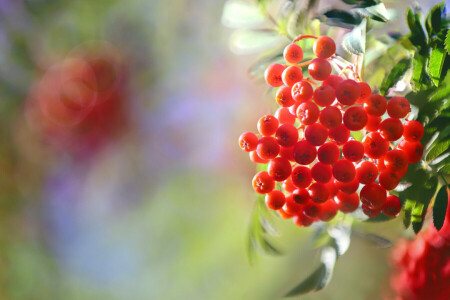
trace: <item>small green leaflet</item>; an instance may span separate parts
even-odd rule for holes
[[[435,86],[439,86],[442,69],[447,54],[445,50],[442,48],[436,48],[431,50],[431,53],[428,65],[427,72]]]
[[[354,11],[366,17],[370,17],[372,19],[376,21],[383,22],[385,23],[389,21],[389,18],[388,13],[384,4],[382,3],[378,3],[378,4],[370,6],[355,8],[351,10]]]
[[[450,54],[450,30],[448,30],[447,33],[445,41],[445,49],[446,49],[448,54]]]
[[[336,26],[346,28],[353,28],[354,25],[361,24],[359,23],[363,20],[362,19],[359,15],[355,15],[346,11],[334,9],[335,10],[330,10],[326,12],[323,15],[328,18],[327,19],[327,24],[330,26]]]
[[[345,35],[343,41],[343,46],[345,50],[352,54],[359,55],[359,54],[363,54],[365,52],[366,40],[366,26],[367,22],[366,19],[362,19],[364,20],[350,32]]]
[[[403,210],[404,210],[404,214],[403,223],[406,229],[410,226],[411,222],[412,214],[412,208],[414,207],[415,203],[415,202],[411,200],[407,200],[405,203]]]
[[[435,199],[435,202],[433,208],[433,223],[437,230],[440,230],[444,223],[447,208],[448,202],[448,196],[447,192],[448,186],[446,185],[441,187]]]
[[[407,57],[408,58],[404,58],[397,63],[392,69],[390,73],[386,76],[385,77],[381,85],[380,91],[382,95],[385,95],[389,89],[395,85],[405,74],[407,71],[411,66],[411,58]]]
[[[449,148],[450,144],[450,139],[449,139],[435,143],[435,145],[431,148],[426,156],[427,163],[428,162],[429,162],[433,160],[433,159],[437,157]]]
[[[424,69],[426,62],[427,57],[420,55],[417,51],[414,56],[413,65],[413,73],[411,81],[414,83],[414,87],[416,90],[420,89],[423,84],[422,81],[424,70]]]
[[[438,33],[441,29],[442,21],[442,17],[445,17],[445,2],[440,2],[431,9],[427,15],[425,22],[425,25],[430,36],[431,36]]]
[[[414,14],[410,7],[407,10],[407,22],[410,29],[411,33],[409,38],[413,45],[414,45],[420,49],[427,47],[427,38],[420,22],[420,13]]]

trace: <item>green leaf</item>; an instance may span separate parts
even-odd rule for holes
[[[412,208],[414,207],[415,203],[415,202],[411,200],[407,200],[405,203],[404,210],[404,214],[403,223],[406,229],[410,226],[411,222],[412,214]]]
[[[448,30],[447,33],[445,41],[445,49],[446,49],[448,54],[450,54],[450,30]]]
[[[375,246],[378,247],[383,248],[387,248],[392,246],[394,244],[390,240],[375,234],[358,232],[353,230],[353,232],[352,232],[354,235],[363,239]]]
[[[443,174],[444,175],[449,175],[450,173],[450,164],[448,164],[439,169],[439,173]]]
[[[441,76],[442,69],[447,54],[445,50],[441,48],[436,48],[431,50],[431,53],[429,61],[428,66],[427,72],[435,86],[439,86],[439,84]]]
[[[441,29],[442,23],[442,18],[445,17],[445,2],[440,2],[431,9],[427,15],[425,22],[426,27],[429,34],[429,36],[431,36],[438,33]]]
[[[448,186],[442,186],[437,194],[433,208],[433,223],[437,230],[440,230],[444,223],[447,208],[448,202],[448,196],[447,192]]]
[[[327,19],[326,23],[330,26],[337,26],[345,28],[351,28],[355,25],[357,25],[361,23],[362,19],[359,15],[355,15],[346,11],[334,9],[328,11],[323,14]]]
[[[427,58],[424,56],[416,52],[413,62],[413,73],[411,81],[414,83],[414,88],[417,90],[421,88],[423,84],[422,80],[426,63]]]
[[[420,50],[426,47],[427,47],[427,39],[424,31],[422,26],[420,22],[420,13],[414,14],[411,8],[407,8],[407,23],[409,28],[411,32],[409,38],[413,45],[414,45]]]
[[[448,84],[443,84],[430,95],[430,102],[440,101],[450,97],[450,84],[446,83]]]
[[[382,213],[381,213],[375,217],[371,218],[369,218],[364,222],[375,223],[384,222],[389,221],[395,219],[395,217],[391,217],[386,215]]]
[[[380,91],[382,95],[385,95],[389,89],[395,85],[405,74],[407,71],[411,66],[411,58],[407,57],[409,58],[404,58],[394,65],[390,72],[384,79],[381,85]]]
[[[363,54],[365,52],[366,40],[366,26],[367,22],[366,19],[362,19],[364,20],[350,32],[345,35],[343,39],[343,46],[345,50],[352,54],[359,55],[359,54]]]
[[[249,2],[237,0],[228,0],[225,4],[223,9],[222,20],[222,24],[230,28],[251,28],[263,24],[265,20],[265,16],[258,6]]]
[[[239,29],[234,32],[230,38],[230,47],[233,52],[237,54],[252,54],[257,53],[270,48],[276,47],[277,43],[278,45],[286,39],[278,34],[274,31],[257,30]]]
[[[381,22],[387,22],[389,19],[388,13],[384,4],[383,3],[379,3],[374,5],[356,8],[352,9],[352,11],[354,11],[366,17],[370,17],[374,20]]]
[[[448,139],[443,141],[435,143],[435,145],[431,148],[426,156],[427,163],[428,162],[429,162],[440,155],[441,154],[449,148],[450,144],[450,139]]]

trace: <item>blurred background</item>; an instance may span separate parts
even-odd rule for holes
[[[158,0],[0,0],[0,299],[277,299],[317,267],[318,255],[310,240],[310,229],[298,229],[289,222],[276,221],[281,235],[275,242],[286,255],[279,257],[260,257],[253,266],[248,263],[245,250],[247,229],[254,200],[251,179],[256,170],[247,155],[238,148],[237,139],[242,131],[255,131],[258,117],[271,111],[273,105],[262,81],[249,79],[247,71],[254,57],[250,55],[237,56],[230,51],[229,40],[232,31],[220,24],[224,1],[190,0]],[[379,299],[389,285],[388,249],[375,248],[355,237],[348,253],[339,260],[332,283],[323,291],[305,296],[301,299]],[[368,225],[364,230],[377,232],[394,239],[399,236],[402,224],[397,223]],[[385,1],[387,6],[398,11],[402,21],[405,8],[413,1]],[[425,9],[439,1],[420,1]],[[327,6],[334,1],[321,1]]]

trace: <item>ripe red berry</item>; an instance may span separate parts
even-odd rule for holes
[[[293,106],[289,107],[289,111],[292,115],[296,116],[296,112],[298,108],[301,103],[299,102],[295,102],[295,104]]]
[[[320,58],[316,58],[310,63],[308,67],[308,71],[311,77],[316,80],[322,81],[329,77],[331,73],[332,69],[330,63],[325,59]]]
[[[294,217],[296,215],[288,214],[285,210],[285,204],[282,209],[277,210],[278,215],[283,219],[290,219]],[[288,198],[287,196],[286,198]]]
[[[265,202],[267,207],[272,210],[277,210],[281,209],[284,205],[286,201],[286,199],[284,193],[278,190],[274,190],[265,195]]]
[[[378,216],[381,211],[381,209],[375,209],[367,205],[363,204],[362,204],[361,208],[364,214],[368,216],[369,218],[373,218],[377,216]]]
[[[329,165],[333,164],[339,159],[340,153],[339,147],[333,142],[328,142],[321,145],[318,149],[317,156],[319,161],[325,164],[329,164]]]
[[[351,161],[344,159],[339,159],[333,166],[333,175],[336,180],[343,182],[350,182],[355,178],[356,172],[355,167]]]
[[[319,162],[316,162],[311,169],[311,174],[313,179],[318,182],[325,183],[329,182],[331,180],[332,176],[332,168],[330,165]]]
[[[363,82],[358,82],[359,85],[361,89],[361,96],[357,99],[356,103],[361,104],[363,104],[372,94],[371,88],[370,87],[367,83]]]
[[[291,193],[297,188],[293,185],[291,177],[289,177],[283,182],[282,187],[286,192]]]
[[[270,115],[266,115],[262,117],[261,117],[258,122],[257,124],[257,128],[261,135],[266,136],[270,136],[274,134],[278,128],[279,124],[279,122],[274,116]]]
[[[319,87],[317,87],[314,91],[313,96],[314,102],[318,105],[323,106],[327,106],[331,105],[334,101],[336,96],[335,97],[335,92],[334,88],[330,85],[323,85]]]
[[[292,194],[286,197],[286,201],[284,207],[283,205],[283,210],[287,213],[291,215],[296,215],[302,212],[302,206],[296,203],[293,199]]]
[[[348,141],[348,140],[350,136],[350,132],[344,124],[340,124],[340,125],[336,127],[329,130],[329,138],[334,141],[335,141],[337,145],[341,145]]]
[[[328,131],[326,127],[319,123],[314,123],[314,124],[307,126],[305,130],[305,139],[313,145],[315,146],[319,146],[323,144],[324,143],[328,136]]]
[[[316,40],[313,45],[313,51],[316,56],[320,58],[325,59],[330,57],[334,54],[336,50],[336,46],[334,40],[327,36],[321,36],[316,39]]]
[[[258,138],[254,133],[248,132],[243,132],[239,138],[239,144],[241,149],[247,152],[249,152],[255,150],[258,144]]]
[[[329,192],[326,185],[325,184],[318,182],[314,182],[316,183],[312,183],[308,189],[311,197],[311,200],[316,203],[322,203],[328,200],[329,196]]]
[[[387,169],[394,172],[398,172],[404,170],[407,166],[408,165],[406,153],[402,150],[398,149],[393,149],[395,150],[388,151],[384,157],[384,163]]]
[[[341,83],[344,79],[341,77],[337,75],[333,75],[332,73],[327,79],[323,81],[322,86],[329,85],[336,89],[339,83]]]
[[[291,94],[291,88],[287,86],[284,86],[280,87],[276,94],[276,100],[279,105],[283,107],[288,107],[292,106],[295,102]]]
[[[363,161],[356,169],[356,177],[360,183],[364,184],[368,184],[374,182],[378,176],[378,170],[377,166],[373,163],[369,161]]]
[[[296,127],[292,125],[288,124],[282,124],[276,131],[275,136],[280,146],[285,147],[289,147],[293,146],[297,143],[299,135]]]
[[[400,176],[395,172],[386,169],[386,170],[381,171],[379,177],[379,182],[381,186],[387,190],[391,190],[395,188],[396,188],[400,181]]]
[[[266,68],[264,75],[265,79],[265,80],[268,85],[272,87],[278,87],[282,85],[283,84],[282,79],[282,74],[285,68],[286,67],[280,64],[275,63],[270,65]]]
[[[317,217],[320,213],[321,207],[321,205],[311,200],[303,206],[303,210],[302,211],[304,215],[308,217],[313,219]]]
[[[296,83],[302,81],[303,77],[303,73],[301,69],[299,67],[295,66],[289,66],[283,71],[282,76],[282,80],[285,85],[289,87],[291,87]]]
[[[303,80],[302,81],[295,83],[292,87],[291,93],[294,100],[302,103],[302,102],[310,101],[313,95],[313,88],[309,82]]]
[[[365,101],[364,108],[369,115],[376,116],[382,116],[386,111],[387,103],[386,99],[382,96],[377,94],[373,94]]]
[[[361,107],[355,106],[347,109],[344,114],[343,121],[344,125],[350,130],[354,131],[358,131],[364,128],[364,126],[367,124],[368,118],[366,113]]]
[[[342,121],[342,115],[341,110],[334,106],[328,106],[323,109],[320,113],[319,118],[321,124],[322,124],[329,129],[334,128],[340,125]]]
[[[408,162],[409,164],[413,164],[419,162],[422,156],[423,152],[423,147],[421,143],[419,142],[409,142],[405,140],[402,140],[398,146],[400,149],[404,150],[407,156]]]
[[[261,171],[254,176],[252,182],[253,187],[256,193],[262,194],[266,194],[270,192],[274,189],[275,185],[275,181],[271,178],[267,172],[263,171]]]
[[[395,141],[401,138],[403,133],[403,125],[399,119],[395,118],[388,118],[386,119],[380,123],[379,128],[381,134],[383,138],[389,141]]]
[[[364,151],[365,153],[368,157],[373,159],[380,158],[386,154],[389,148],[389,142],[384,139],[378,132],[372,132],[367,135],[364,138],[362,142],[364,147]]]
[[[332,199],[329,199],[329,200],[322,204],[321,205],[320,214],[319,212],[318,218],[322,221],[327,222],[334,218],[336,215],[338,210],[338,206],[336,202]]]
[[[284,58],[287,63],[294,63],[292,64],[299,63],[303,58],[303,52],[301,47],[296,44],[292,43],[285,47],[283,54]]]
[[[396,172],[399,177],[399,178],[403,178],[408,171],[408,163],[405,168],[400,171],[398,171]]]
[[[276,139],[272,137],[263,137],[261,138],[260,138],[257,146],[256,151],[259,157],[263,159],[271,159],[275,158],[278,154],[280,150],[280,147]]]
[[[381,208],[384,204],[386,200],[386,190],[382,187],[379,185],[375,183],[372,183],[365,185],[362,189],[360,193],[360,199],[363,204],[370,207],[371,208],[376,210]]]
[[[290,113],[289,109],[284,107],[279,107],[281,108],[278,108],[274,115],[279,121],[280,124],[289,124],[294,125],[296,120],[296,116]]]
[[[387,195],[386,201],[382,208],[382,210],[385,215],[392,216],[396,216],[401,210],[401,203],[400,198],[394,195],[389,195],[388,197]]]
[[[403,118],[407,116],[410,111],[410,104],[408,100],[406,98],[397,96],[398,97],[392,97],[387,104],[387,111],[389,116],[393,118]]]
[[[251,161],[255,163],[259,163],[264,164],[268,163],[271,160],[266,159],[262,159],[256,152],[257,151],[251,151],[250,153],[249,151],[249,156]]]
[[[358,162],[359,161],[363,158],[364,154],[364,147],[362,143],[358,141],[354,140],[351,140],[346,142],[343,146],[342,152],[345,158],[350,161],[354,162]]]
[[[355,103],[357,99],[361,96],[361,89],[359,85],[356,81],[349,79],[347,79],[338,84],[336,88],[336,96],[338,101],[342,104],[347,105],[351,105]]]
[[[303,125],[308,125],[312,124],[316,122],[319,116],[320,111],[316,104],[315,105],[312,101],[308,101],[299,105],[297,109],[296,114],[300,121]]]
[[[352,181],[348,182],[342,182],[335,180],[334,183],[337,188],[344,193],[349,194],[355,193],[359,187],[359,181],[355,177]]]
[[[314,221],[314,219],[307,216],[302,213],[299,213],[299,214],[292,217],[293,223],[298,226],[301,227],[307,227],[311,225]]]
[[[368,114],[368,119],[367,123],[365,127],[365,130],[370,131],[368,132],[373,132],[378,130],[381,122],[381,117],[379,116],[373,116]]]
[[[290,147],[280,147],[279,156],[288,159],[290,161],[294,162],[295,160],[294,161],[293,151],[294,147],[292,146]]]
[[[297,143],[294,147],[294,158],[295,160],[298,164],[307,165],[311,163],[316,159],[317,151],[316,147],[312,145],[312,144],[305,140],[302,140]]]
[[[280,157],[276,157],[269,162],[268,167],[268,174],[276,181],[283,181],[285,180],[291,175],[292,169],[290,162],[285,158]]]
[[[302,166],[298,166],[292,170],[291,179],[294,186],[298,188],[306,188],[311,184],[312,180],[311,172],[309,168],[307,167]]]
[[[339,210],[343,212],[344,213],[349,213],[353,212],[358,208],[359,204],[359,197],[357,193],[353,193],[347,194],[340,191],[339,190],[336,197]]]
[[[337,187],[334,182],[334,178],[332,178],[327,184],[326,182],[327,190],[328,188],[330,194],[330,198],[333,198],[337,193],[339,191]]]
[[[421,123],[417,121],[413,120],[411,121],[405,122],[404,127],[403,137],[409,142],[416,142],[420,141],[424,134],[424,129]]]
[[[293,200],[298,204],[303,205],[301,204],[305,204],[310,200],[310,196],[308,190],[304,188],[298,188],[300,189],[295,189],[292,193]]]

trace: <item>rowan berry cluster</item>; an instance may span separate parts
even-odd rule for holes
[[[382,210],[385,215],[396,216],[401,210],[400,198],[393,195],[387,195],[387,191],[395,188],[408,169],[408,164],[417,163],[422,156],[423,148],[420,141],[425,130],[419,122],[406,120],[410,111],[410,103],[403,97],[394,97],[389,100],[378,94],[373,94],[369,85],[361,81],[355,71],[352,76],[333,75],[331,62],[337,59],[335,42],[329,37],[300,36],[284,49],[285,65],[275,63],[268,66],[264,75],[268,85],[276,89],[276,101],[280,106],[274,115],[266,115],[260,118],[257,124],[258,133],[244,132],[239,139],[240,148],[248,152],[252,161],[259,164],[267,164],[267,171],[258,172],[253,179],[253,189],[260,194],[264,194],[267,207],[278,212],[282,218],[292,218],[294,223],[300,226],[307,226],[317,220],[329,221],[340,211],[346,214],[355,211],[361,203],[363,212],[370,217],[376,217]],[[296,43],[305,38],[315,38],[313,52],[317,58],[303,63],[303,49]],[[361,142],[351,138],[351,131],[363,131],[364,137]],[[310,78],[304,78],[302,67],[307,67]]]

